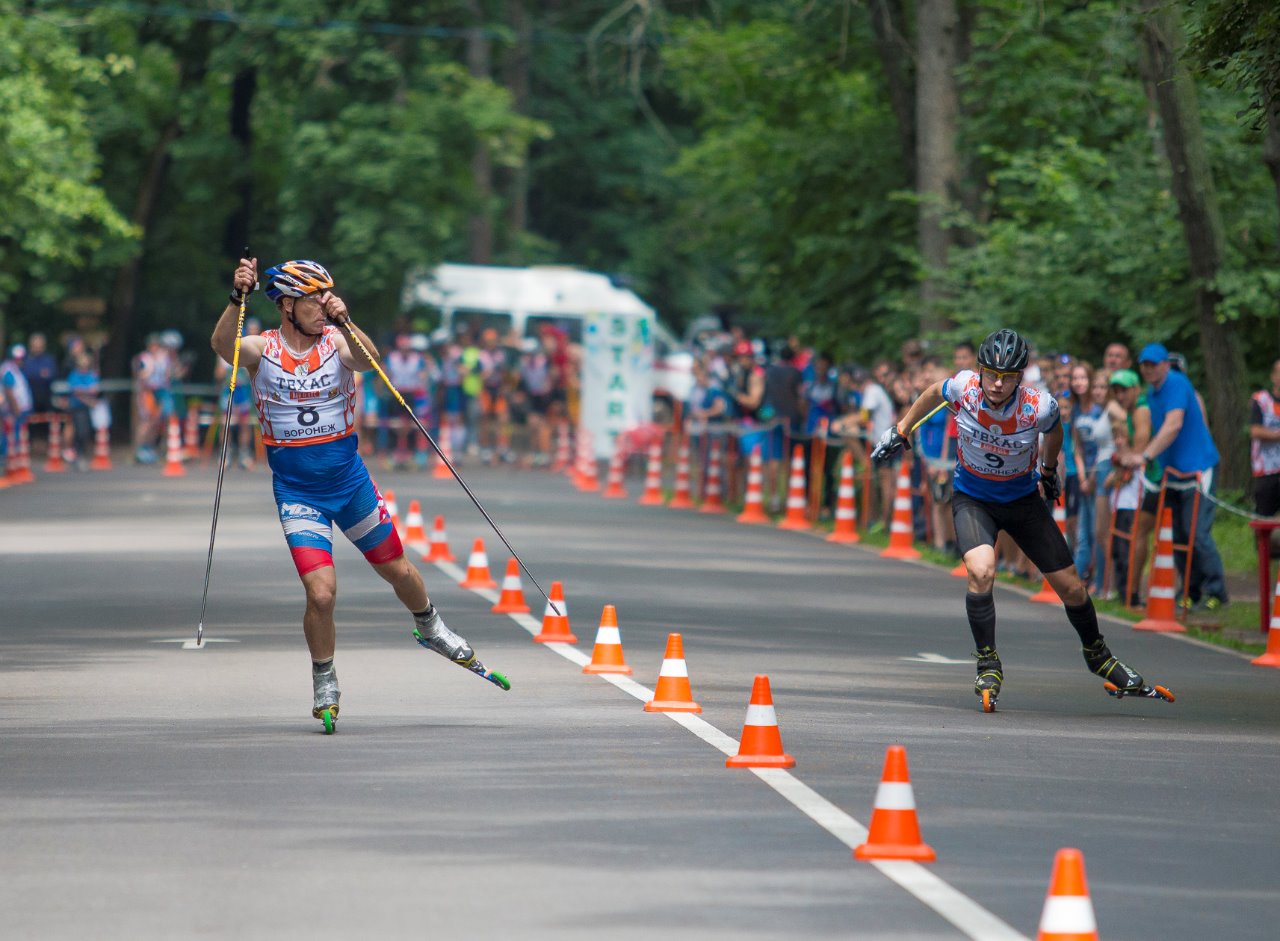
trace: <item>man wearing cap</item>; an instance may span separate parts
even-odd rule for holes
[[[1200,474],[1201,490],[1197,514],[1195,495],[1186,489],[1177,489],[1179,479],[1169,475],[1164,504],[1173,510],[1174,544],[1185,544],[1194,518],[1195,526],[1190,583],[1185,589],[1191,604],[1209,611],[1219,610],[1228,601],[1223,565],[1212,534],[1215,505],[1211,498],[1217,489],[1216,471],[1220,458],[1195,390],[1185,373],[1171,368],[1170,355],[1164,344],[1150,343],[1137,356],[1142,377],[1148,384],[1147,403],[1151,413],[1153,437],[1141,450],[1126,457],[1127,466],[1139,467],[1159,458],[1167,469],[1180,475]],[[1185,553],[1175,550],[1176,571],[1185,571]]]

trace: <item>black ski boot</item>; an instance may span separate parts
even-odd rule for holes
[[[1102,678],[1123,693],[1138,692],[1145,687],[1143,677],[1112,655],[1101,635],[1094,643],[1082,649],[1084,659],[1090,671]]]
[[[1003,679],[1002,664],[994,647],[985,647],[972,654],[977,660],[975,686],[975,692],[982,700],[983,712],[993,712],[1000,692]]]

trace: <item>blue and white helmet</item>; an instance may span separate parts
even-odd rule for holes
[[[274,302],[278,302],[281,297],[301,297],[332,288],[334,284],[331,274],[319,263],[309,260],[293,260],[276,265],[265,272],[267,297]]]

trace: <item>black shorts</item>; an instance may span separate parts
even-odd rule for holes
[[[1280,473],[1254,477],[1254,491],[1255,511],[1257,515],[1268,517],[1276,515],[1280,510]]]
[[[1053,573],[1070,567],[1073,562],[1067,543],[1045,502],[1036,492],[1006,503],[981,501],[956,490],[952,502],[958,549],[962,556],[975,547],[982,545],[995,546],[997,533],[1005,531],[1042,573]]]

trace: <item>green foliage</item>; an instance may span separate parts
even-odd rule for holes
[[[121,63],[104,63],[81,55],[74,45],[53,23],[19,14],[17,3],[1,2],[0,7],[0,309],[26,279],[36,284],[35,292],[45,303],[58,299],[64,291],[60,271],[78,265],[85,254],[131,241],[136,233],[110,203],[98,183],[98,158],[86,113],[85,88],[106,81]]]
[[[1217,73],[1226,84],[1251,96],[1250,107],[1256,111],[1262,110],[1268,97],[1275,103],[1280,97],[1280,7],[1271,0],[1185,0],[1192,14],[1188,21],[1189,37],[1188,53],[1194,62],[1208,72]]]

